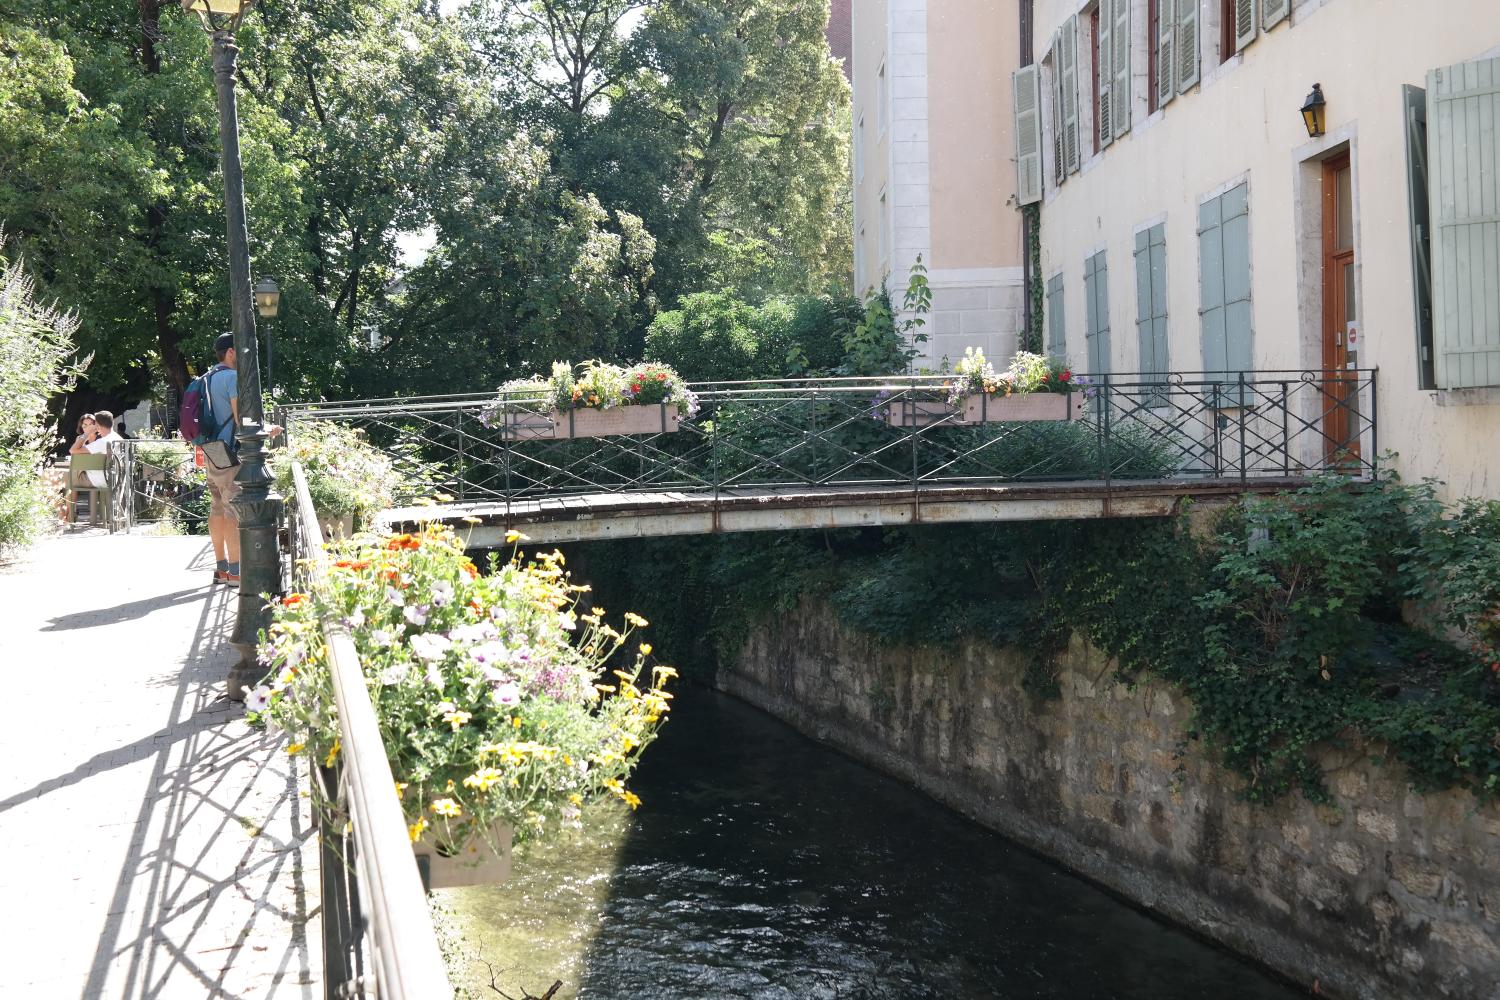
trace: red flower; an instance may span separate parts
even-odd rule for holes
[[[662,381],[666,380],[667,376],[664,372],[658,372],[656,375],[656,381]]]
[[[1071,380],[1071,372],[1068,370],[1064,370],[1060,376],[1060,380],[1065,382]]]
[[[638,393],[641,389],[641,383],[632,383],[631,387],[632,391]]]

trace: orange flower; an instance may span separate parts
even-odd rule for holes
[[[339,560],[334,563],[335,568],[351,570],[352,571],[361,571],[369,567],[369,562],[365,560]]]
[[[286,596],[283,601],[283,606],[288,608],[295,607],[303,602],[307,599],[307,595],[299,593],[293,593]]]
[[[389,569],[381,572],[381,577],[386,581],[393,584],[399,584],[401,580],[401,576],[399,572],[393,569]]]
[[[386,542],[386,548],[393,551],[406,550],[418,550],[421,546],[421,539],[408,533],[403,533],[393,537]]]
[[[460,565],[460,569],[471,578],[477,578],[479,571],[473,562],[465,559]]]

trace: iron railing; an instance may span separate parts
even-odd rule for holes
[[[1068,419],[1042,422],[975,422],[950,405],[943,375],[694,384],[699,412],[674,429],[613,436],[566,438],[566,432],[549,432],[545,415],[515,416],[518,400],[497,408],[493,396],[394,398],[294,405],[284,411],[290,435],[308,420],[338,421],[355,426],[396,461],[405,482],[399,502],[436,494],[462,501],[514,502],[585,494],[663,492],[720,494],[738,490],[868,486],[908,487],[1061,481],[1168,480],[1240,480],[1334,472],[1365,479],[1376,474],[1376,373],[1372,370],[1219,373],[1119,374],[1078,378],[1083,404]]]
[[[423,1000],[453,996],[373,706],[353,641],[340,622],[325,621],[324,632],[342,745],[341,764],[335,769],[319,769],[315,784],[322,846],[322,905],[326,998],[370,997],[380,1000]],[[328,569],[320,528],[301,466],[292,464],[296,496],[289,499],[295,577],[300,588],[322,587]]]
[[[206,534],[210,500],[203,468],[195,464],[195,446],[178,439],[150,439],[142,438],[110,442],[105,474],[110,497],[108,520],[110,531],[131,531],[136,525],[169,522],[188,534]]]

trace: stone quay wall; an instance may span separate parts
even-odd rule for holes
[[[1039,702],[1022,688],[1026,653],[974,644],[955,649],[889,648],[841,627],[830,610],[812,602],[759,628],[717,680],[722,689],[916,787],[958,811],[1119,893],[1274,969],[1322,996],[1368,1000],[1440,997],[1500,999],[1500,809],[1459,791],[1422,795],[1411,790],[1399,764],[1377,762],[1379,747],[1353,745],[1327,750],[1324,761],[1334,802],[1319,807],[1294,794],[1268,807],[1242,801],[1244,782],[1186,736],[1193,708],[1161,683],[1130,688],[1116,681],[1106,658],[1076,638],[1058,662],[1061,697]]]

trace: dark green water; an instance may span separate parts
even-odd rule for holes
[[[1053,998],[1073,1000],[1255,1000],[1304,996],[1246,963],[1147,916],[893,781],[815,743],[755,709],[722,695],[686,692],[633,784],[646,803],[634,816],[615,812],[583,836],[534,848],[518,860],[511,884],[448,893],[470,944],[494,967],[497,983],[512,997],[543,994],[555,979],[565,983],[556,998],[760,998],[866,1000],[905,998]],[[478,964],[472,981],[488,996],[490,972]]]

